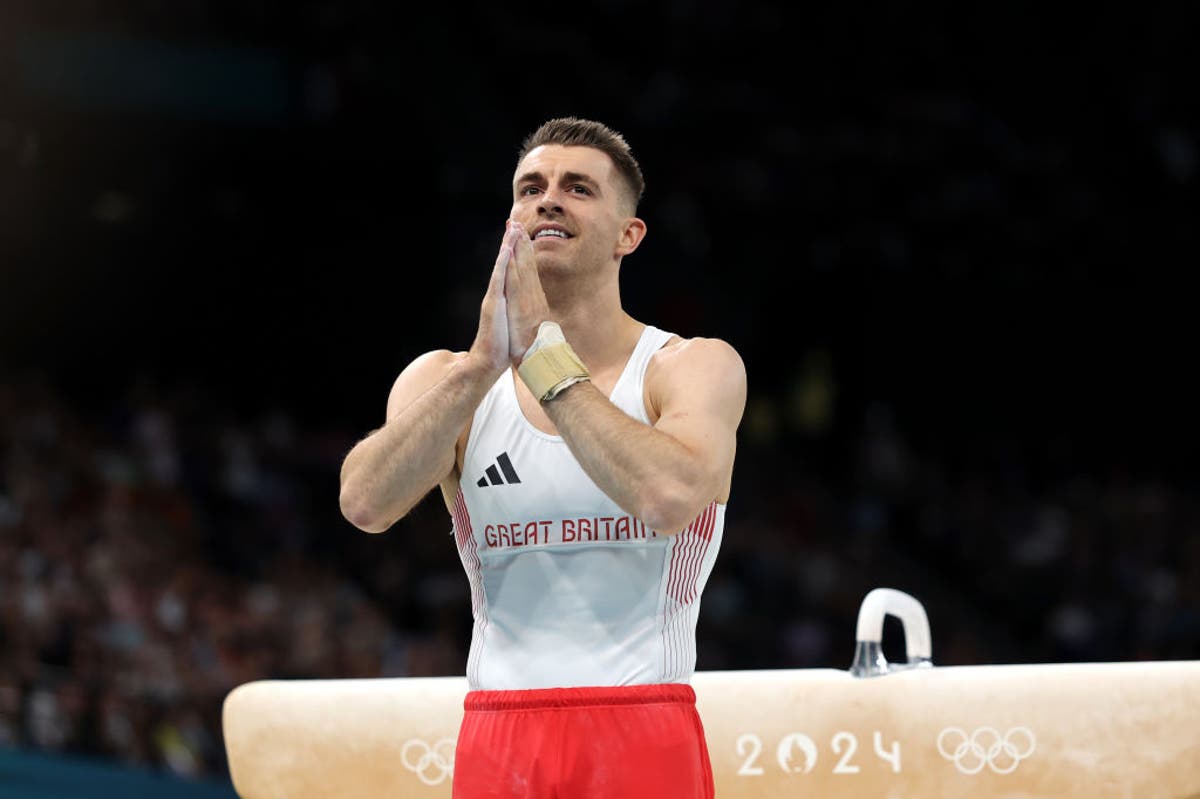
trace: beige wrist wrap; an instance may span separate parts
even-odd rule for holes
[[[537,337],[525,355],[517,371],[536,398],[542,402],[552,399],[566,387],[590,378],[589,372],[565,340],[560,327],[557,323],[547,321],[540,324]]]

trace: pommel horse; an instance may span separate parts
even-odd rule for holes
[[[923,606],[911,595],[879,587],[866,595],[858,617],[855,653],[851,668],[696,672],[692,681],[711,754],[717,794],[721,799],[780,799],[800,796],[947,799],[960,797],[1008,799],[1200,799],[1200,661],[1181,661],[934,667],[929,626]],[[224,699],[222,728],[234,787],[242,799],[363,799],[379,797],[450,798],[455,742],[468,683],[461,677],[260,681],[239,685]],[[907,663],[887,663],[881,645],[885,615],[897,616],[903,625]]]

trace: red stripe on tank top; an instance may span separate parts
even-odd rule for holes
[[[668,594],[681,603],[688,604],[694,597],[695,589],[714,526],[716,513],[716,502],[709,505],[688,528],[678,534],[676,544],[672,553],[671,573],[668,583]]]
[[[696,594],[696,590],[716,520],[716,503],[712,502],[691,525],[677,535],[672,547],[667,589],[668,598],[675,600],[675,607],[668,606],[665,610],[665,624],[663,632],[664,656],[664,680],[683,676],[678,673],[694,647],[694,642],[689,643],[690,636],[689,611]]]
[[[682,574],[692,543],[691,532],[694,526],[694,522],[676,536],[671,551],[671,561],[667,589],[667,595],[681,602],[681,597],[678,588],[682,581]]]
[[[687,604],[686,587],[696,567],[697,558],[701,544],[701,539],[698,532],[708,511],[706,509],[693,523],[685,533],[686,537],[686,545],[684,549],[678,581],[674,587],[674,597],[682,603]]]
[[[457,547],[466,571],[471,591],[472,613],[474,618],[480,622],[480,635],[487,625],[484,602],[481,573],[481,563],[478,556],[478,544],[473,532],[469,511],[467,507],[464,495],[460,487],[455,499],[452,515]],[[467,663],[468,676],[477,667],[477,663]]]
[[[702,542],[699,548],[698,558],[690,577],[690,582],[686,596],[685,601],[688,605],[697,597],[699,579],[702,572],[708,548],[710,544],[717,514],[716,504],[712,503],[709,507],[698,529],[698,534]]]

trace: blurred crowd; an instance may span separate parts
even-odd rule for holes
[[[354,577],[352,559],[380,555],[362,551],[363,534],[336,520],[337,469],[346,441],[296,433],[282,416],[267,419],[259,426],[235,423],[180,397],[134,392],[116,416],[72,406],[42,383],[0,383],[0,744],[109,756],[125,763],[165,768],[184,775],[220,773],[225,767],[219,726],[221,701],[234,686],[256,678],[358,677],[461,672],[457,631],[406,619],[406,602],[444,604],[446,596],[428,596],[428,577],[418,586],[405,579],[410,570],[420,574],[418,557],[380,563],[369,586]],[[438,545],[449,547],[448,522],[433,532]],[[385,604],[369,593],[380,588],[391,593]]]
[[[470,602],[444,507],[432,496],[384,536],[355,531],[336,511],[340,459],[362,431],[305,429],[283,412],[246,416],[195,386],[137,385],[106,407],[85,406],[43,379],[0,379],[0,745],[110,757],[121,762],[194,776],[227,774],[220,724],[221,701],[233,687],[258,678],[313,679],[462,674],[469,640]],[[931,619],[935,664],[1200,658],[1200,512],[1195,491],[1180,483],[1070,462],[1065,456],[999,443],[962,461],[944,451],[925,451],[887,405],[870,405],[849,441],[830,438],[836,392],[832,371],[817,371],[788,395],[754,397],[743,426],[723,549],[703,599],[698,638],[700,669],[849,667],[857,608],[866,592],[881,585],[908,591],[924,603]],[[884,653],[903,658],[895,630],[887,626]]]

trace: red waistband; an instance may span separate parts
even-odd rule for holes
[[[624,705],[635,704],[680,703],[695,704],[695,692],[691,685],[679,683],[640,685],[605,687],[581,687],[490,691],[482,690],[468,692],[464,701],[465,711],[482,711]]]

